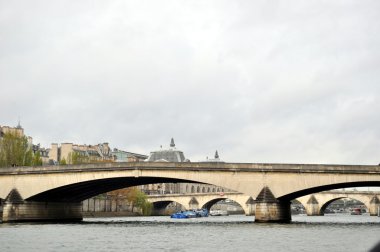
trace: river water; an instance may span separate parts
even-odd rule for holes
[[[292,216],[292,224],[264,224],[254,223],[254,216],[230,216],[189,219],[171,219],[167,216],[151,217],[89,218],[80,223],[59,224],[43,223],[0,224],[0,251],[89,251],[93,252],[104,251],[234,251],[338,251],[351,252],[368,251],[380,241],[380,218],[366,215],[357,216],[342,214],[330,214],[323,216],[312,216],[298,215]]]

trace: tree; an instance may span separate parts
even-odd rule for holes
[[[99,158],[95,156],[89,156],[82,152],[80,152],[74,151],[68,154],[66,162],[69,164],[79,164],[98,163],[106,163],[113,162],[113,160],[105,159],[104,160]]]
[[[142,214],[145,216],[150,216],[152,213],[153,207],[153,203],[150,202],[146,200],[143,205],[142,208]]]
[[[65,158],[62,158],[59,163],[61,165],[66,165],[67,163]]]
[[[33,154],[32,149],[28,141],[28,140],[25,136],[21,136],[15,133],[5,133],[0,139],[0,167],[19,166],[31,166],[33,162]]]
[[[153,205],[152,203],[147,200],[147,195],[143,192],[140,190],[136,188],[134,188],[135,198],[135,206],[141,209],[143,215],[150,215],[152,211]]]
[[[40,151],[37,151],[34,155],[32,165],[35,166],[42,166],[43,162],[42,164],[42,160],[41,156]]]
[[[89,158],[86,156],[79,154],[81,153],[75,152],[70,152],[68,156],[68,160],[67,160],[69,164],[78,164],[89,163]]]
[[[115,197],[120,197],[124,196],[129,203],[131,204],[132,211],[133,213],[134,207],[140,208],[142,212],[143,215],[150,215],[152,211],[153,207],[153,204],[147,200],[147,195],[136,187],[128,187],[130,188],[126,188],[113,191],[108,193],[108,195]]]

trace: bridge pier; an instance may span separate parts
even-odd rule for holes
[[[192,197],[188,204],[189,205],[189,209],[198,209],[200,208],[198,200],[194,197]]]
[[[31,202],[26,201],[14,203],[6,202],[3,207],[3,213],[2,222],[15,222],[32,221],[30,222],[39,221],[80,221],[84,218],[82,216],[81,203],[72,203],[50,202]]]
[[[369,206],[369,210],[370,216],[377,216],[378,214],[378,213],[380,206],[380,201],[378,197],[377,196],[373,196],[370,202]]]
[[[317,200],[314,195],[311,195],[308,201],[307,200],[306,208],[305,206],[307,216],[320,216],[324,215],[324,214],[321,210],[319,206],[319,202]]]
[[[255,222],[267,223],[268,222],[283,223],[287,223],[291,221],[291,214],[290,201],[280,201],[275,198],[273,194],[268,187],[264,187],[258,196],[256,200]]]
[[[27,201],[23,200],[17,190],[13,189],[5,201],[3,206],[2,217],[2,222],[27,222],[50,221],[64,222],[71,221],[80,221],[83,219],[82,214],[82,203],[80,202],[71,203],[63,202],[41,202]]]
[[[246,202],[246,207],[245,209],[243,208],[245,211],[245,215],[248,216],[253,216],[255,215],[256,203],[253,199],[254,198],[250,197],[249,198]]]

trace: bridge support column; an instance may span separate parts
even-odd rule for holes
[[[256,200],[255,222],[266,222],[283,223],[287,223],[291,221],[291,214],[290,201],[280,201],[275,198],[273,194],[268,187],[264,187],[258,196]]]
[[[189,210],[194,209],[199,209],[199,204],[198,200],[194,197],[193,196],[189,202]]]
[[[256,202],[252,199],[254,198],[250,197],[249,198],[246,203],[246,216],[254,216],[255,214],[256,206]]]
[[[370,202],[369,209],[370,216],[377,216],[378,214],[378,213],[380,206],[380,201],[378,197],[376,196],[374,196],[371,200]]]
[[[317,216],[324,215],[322,211],[320,210],[319,203],[313,194],[312,194],[307,202],[306,207],[306,212],[307,216]]]
[[[2,222],[11,222],[34,221],[81,221],[83,217],[82,216],[81,203],[72,203],[50,202],[31,202],[26,201],[14,203],[6,202],[3,208],[3,215]]]
[[[17,190],[13,189],[8,196],[3,206],[3,210],[2,219],[3,222],[19,222],[56,221],[58,222],[63,221],[80,221],[83,219],[82,214],[82,202],[75,203],[57,202],[42,202],[24,201],[21,197]]]

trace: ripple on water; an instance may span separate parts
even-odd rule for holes
[[[165,217],[113,218],[85,219],[83,223],[61,224],[0,224],[0,241],[2,245],[1,251],[153,251],[307,251],[368,251],[379,239],[380,218],[367,216],[342,216],[318,216],[314,217],[300,216],[293,216],[293,224],[262,224],[254,223],[254,218],[249,216],[212,217],[186,220],[178,220]]]

